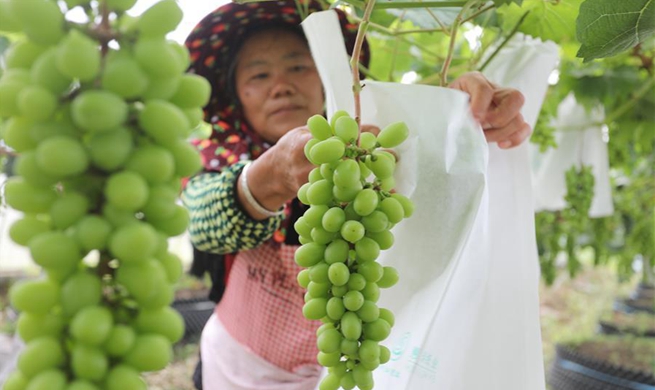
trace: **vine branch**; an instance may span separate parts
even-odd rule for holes
[[[448,52],[447,56],[442,66],[441,73],[441,80],[440,82],[441,86],[445,86],[447,83],[447,75],[454,53],[454,49],[456,41],[457,36],[457,32],[462,21],[463,17],[466,12],[477,0],[470,0],[465,3],[462,8],[453,22],[451,29],[450,40]]]
[[[503,41],[485,61],[479,69],[479,71],[483,71],[488,65],[491,61],[502,49],[511,39],[518,31],[519,28],[526,18],[530,11],[528,9],[521,17],[517,23],[508,35]]]
[[[355,117],[358,127],[360,127],[361,108],[360,93],[362,88],[360,80],[359,61],[363,44],[364,42],[366,31],[370,22],[370,18],[375,4],[375,0],[368,0],[362,21],[359,26],[353,50],[351,61],[351,67],[353,74],[353,89],[355,104]],[[357,144],[359,144],[359,134],[358,136]]]

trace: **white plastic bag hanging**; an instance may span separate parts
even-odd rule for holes
[[[379,262],[398,268],[401,279],[391,290],[383,290],[378,304],[393,311],[397,322],[385,343],[393,353],[389,362],[374,371],[376,390],[544,390],[544,380],[538,312],[536,252],[529,181],[530,175],[526,151],[511,154],[504,162],[526,166],[505,171],[509,176],[488,172],[488,167],[498,166],[494,161],[488,161],[488,147],[481,130],[471,117],[467,94],[446,88],[366,81],[362,93],[362,122],[383,127],[393,121],[404,120],[412,131],[409,139],[397,151],[400,157],[396,175],[397,191],[411,197],[416,205],[416,214],[394,227],[395,245],[380,256]],[[326,92],[328,117],[339,108],[354,114],[350,71],[336,15],[328,11],[312,14],[303,25]],[[518,232],[518,236],[502,236],[507,231]],[[500,243],[490,239],[500,234]],[[503,248],[499,251],[491,251],[498,246]]]
[[[602,123],[605,117],[603,107],[599,106],[588,111],[580,104],[576,100],[573,94],[569,94],[559,105],[556,119],[553,124],[556,130],[556,136],[557,148],[549,150],[541,155],[541,162],[535,173],[535,211],[547,210],[551,211],[564,209],[566,205],[565,197],[566,191],[565,172],[575,166],[587,165],[591,166],[594,177],[594,194],[588,216],[594,218],[612,215],[614,211],[609,174],[609,164],[607,144],[603,139]]]

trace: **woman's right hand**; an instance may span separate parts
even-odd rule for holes
[[[284,204],[295,197],[299,188],[308,181],[309,172],[315,167],[307,159],[304,153],[304,148],[306,144],[312,137],[307,127],[303,126],[291,130],[281,137],[278,142],[252,163],[248,170],[247,183],[251,193],[258,203],[268,210],[273,211],[280,209]],[[239,180],[237,184],[237,191],[240,202],[249,214],[256,219],[266,219],[265,215],[259,213],[247,203],[242,187],[243,183]]]

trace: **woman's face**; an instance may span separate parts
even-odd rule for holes
[[[261,137],[271,143],[277,142],[285,133],[294,128],[305,125],[310,116],[323,113],[323,91],[320,79],[309,50],[302,38],[292,32],[279,29],[257,32],[244,43],[237,56],[235,79],[237,94],[248,122]]]

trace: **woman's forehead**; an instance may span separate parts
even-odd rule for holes
[[[264,63],[273,60],[292,60],[305,58],[311,54],[305,40],[296,33],[286,30],[277,28],[259,31],[248,38],[243,44],[237,55],[237,60],[245,66],[249,66],[253,63]]]

